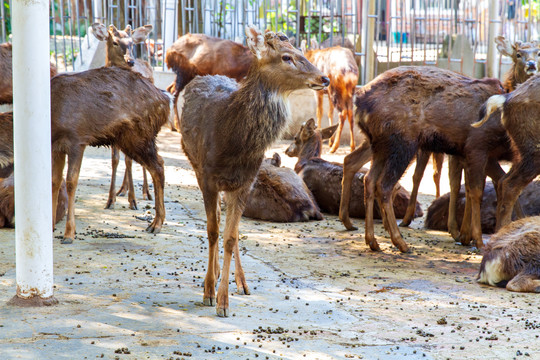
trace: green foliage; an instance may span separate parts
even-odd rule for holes
[[[9,4],[9,0],[3,0],[4,13],[5,19],[5,26],[6,34],[5,32],[6,39],[7,41],[7,38],[12,31],[11,30],[11,10]]]

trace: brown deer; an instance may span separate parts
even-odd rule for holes
[[[521,192],[540,172],[540,119],[538,115],[540,108],[540,78],[535,76],[519,86],[516,90],[508,94],[491,97],[486,104],[486,113],[482,120],[474,124],[473,127],[479,127],[483,125],[493,123],[491,114],[499,110],[503,114],[496,119],[503,125],[511,140],[511,144],[516,153],[511,169],[500,181],[498,192],[497,217],[497,229],[501,228],[511,222],[512,210]]]
[[[177,103],[179,94],[184,88],[195,76],[210,75],[223,75],[234,79],[239,82],[246,76],[253,61],[253,56],[249,49],[241,44],[232,41],[209,36],[202,34],[187,34],[178,38],[169,49],[167,49],[165,60],[168,68],[173,70],[176,74],[176,80],[166,89],[175,96],[175,107],[174,105],[176,119],[179,119],[177,109]]]
[[[52,144],[53,206],[53,215],[57,205],[58,193],[62,178],[66,154],[68,158],[67,181],[68,200],[68,217],[62,243],[72,243],[75,233],[75,222],[74,209],[75,195],[83,154],[86,146],[116,146],[128,156],[144,166],[150,173],[154,183],[156,216],[146,231],[156,233],[160,231],[165,217],[165,211],[163,199],[164,177],[163,161],[158,154],[155,141],[157,134],[169,118],[169,98],[141,75],[128,69],[116,67],[104,67],[73,74],[58,75],[51,80],[51,122]]]
[[[204,288],[204,304],[210,306],[215,305],[218,316],[229,316],[228,294],[229,272],[232,252],[235,251],[235,280],[239,294],[249,294],[238,251],[238,227],[252,183],[263,159],[265,150],[279,135],[290,117],[287,97],[291,91],[304,88],[321,89],[329,84],[329,79],[325,76],[303,56],[301,52],[294,48],[284,34],[268,31],[264,34],[249,25],[246,30],[248,47],[255,57],[246,77],[240,84],[230,78],[222,76],[210,76],[196,77],[185,88],[184,103],[180,125],[182,136],[182,147],[194,169],[203,196],[207,219],[207,228],[209,243],[209,259]],[[220,191],[224,191],[227,204],[227,216],[224,234],[224,256],[222,276],[216,298],[215,287],[219,272],[218,252],[219,216],[218,200]]]
[[[293,222],[315,220],[322,220],[323,218],[309,189],[303,181],[292,169],[281,167],[281,159],[278,153],[274,153],[273,158],[264,160],[258,172],[247,200],[243,216],[250,218],[278,222]]]
[[[395,185],[418,150],[451,154],[466,157],[470,155],[464,150],[468,131],[475,118],[475,114],[489,96],[504,92],[501,83],[495,79],[476,80],[446,70],[430,67],[418,67],[412,66],[393,69],[382,74],[361,89],[355,100],[357,107],[356,120],[367,139],[359,148],[345,158],[342,198],[340,217],[345,222],[341,210],[347,207],[350,194],[350,181],[358,169],[369,160],[369,150],[371,150],[371,167],[365,178],[366,224],[365,240],[373,251],[380,250],[373,231],[373,209],[375,197],[383,211],[383,220],[394,244],[403,252],[408,251],[408,246],[403,240],[396,224],[391,195]],[[482,246],[481,232],[476,246]]]
[[[302,49],[307,59],[328,76],[330,80],[330,84],[327,89],[316,91],[317,107],[317,125],[320,129],[323,113],[323,98],[325,94],[329,97],[329,108],[328,117],[331,126],[332,123],[334,108],[335,106],[339,113],[339,126],[332,142],[330,152],[334,153],[339,147],[341,135],[345,120],[348,119],[350,127],[350,144],[351,150],[355,149],[353,114],[353,101],[354,91],[358,81],[359,72],[354,56],[353,52],[349,49],[338,46],[322,49],[318,49],[316,42],[312,40],[314,50],[306,51],[305,45],[305,41],[302,42]]]
[[[503,227],[496,234],[492,236],[485,248],[477,280],[480,283],[501,287],[505,287],[508,291],[540,293],[540,216],[521,219]]]
[[[451,193],[450,197],[448,223],[447,227],[453,238],[465,244],[469,243],[473,238],[477,240],[481,237],[480,216],[480,201],[486,173],[497,184],[504,172],[498,164],[498,160],[512,160],[512,154],[508,139],[504,130],[496,120],[489,130],[481,131],[469,130],[469,149],[476,154],[468,157],[472,161],[469,165],[474,170],[470,177],[469,186],[473,189],[474,195],[466,204],[465,212],[469,220],[462,223],[461,230],[456,217],[456,206],[461,180],[462,171],[466,165],[464,159],[450,157],[449,164]],[[505,76],[503,86],[507,92],[513,91],[517,85],[524,82],[538,71],[540,64],[540,48],[538,42],[522,42],[518,41],[512,44],[501,35],[494,39],[501,54],[511,57],[513,62],[511,67]],[[418,155],[414,178],[420,177],[418,182],[415,180],[411,198],[415,198],[418,188],[417,184],[421,180],[428,154]],[[410,222],[410,215],[406,217],[399,226],[407,226]],[[434,156],[438,156],[442,167],[443,154],[433,154],[435,165],[437,162]],[[520,218],[523,214],[518,204],[515,208]],[[409,204],[408,214],[412,213],[413,205]],[[433,175],[440,177],[440,169]],[[474,212],[471,207],[475,208]]]
[[[12,43],[4,43],[0,45],[0,105],[9,104],[13,104],[13,97],[12,74]],[[57,74],[57,68],[52,64],[50,64],[50,74],[51,78]]]
[[[496,230],[496,216],[497,198],[496,189],[493,183],[489,181],[486,182],[481,203],[481,225],[482,233],[487,234],[493,234]],[[425,222],[425,227],[433,230],[448,231],[448,220],[450,192],[432,202],[427,211]],[[540,181],[535,181],[525,187],[519,198],[524,216],[533,216],[540,215]],[[457,225],[461,226],[464,216],[466,204],[465,203],[465,186],[461,186],[455,208]],[[517,218],[517,214],[513,217],[513,221]]]
[[[131,70],[140,74],[149,80],[153,83],[153,69],[147,62],[140,59],[134,59],[133,54],[133,45],[141,43],[145,41],[146,37],[152,30],[152,25],[144,25],[132,31],[130,24],[123,31],[117,29],[114,25],[110,25],[108,29],[102,23],[94,23],[92,26],[93,34],[98,40],[106,42],[106,48],[105,67],[115,66]],[[132,173],[132,161],[127,155],[125,158],[126,169],[121,188],[116,192],[115,188],[116,182],[116,174],[119,161],[120,153],[116,146],[112,146],[112,173],[111,182],[108,199],[105,208],[110,209],[114,208],[117,195],[124,195],[127,190],[128,198],[129,208],[135,210],[137,209]],[[152,200],[147,179],[146,171],[143,167],[143,199]]]
[[[313,195],[321,210],[326,213],[337,215],[339,211],[341,194],[341,186],[343,175],[343,168],[341,164],[329,162],[321,158],[322,140],[330,138],[335,131],[338,125],[334,125],[317,131],[314,119],[310,119],[303,124],[296,135],[292,144],[284,152],[291,157],[298,157],[298,161],[295,166],[295,170],[303,180]],[[355,174],[352,185],[352,196],[350,206],[350,216],[357,218],[365,218],[364,189],[363,179],[369,169],[362,168]],[[404,216],[409,200],[409,193],[398,184],[394,194],[394,210],[398,219]],[[423,215],[420,204],[416,202],[416,210],[415,217]],[[379,209],[375,207],[374,217],[380,219],[381,215]]]

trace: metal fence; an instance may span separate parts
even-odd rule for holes
[[[166,70],[162,53],[178,36],[188,32],[201,33],[242,42],[245,24],[284,31],[298,47],[302,40],[316,39],[328,46],[350,42],[361,67],[361,82],[365,83],[378,73],[395,66],[410,64],[424,64],[445,67],[478,77],[486,75],[494,45],[491,40],[497,35],[503,35],[512,40],[529,40],[538,38],[540,20],[539,0],[516,0],[513,7],[505,0],[52,0],[50,10],[51,58],[60,71],[78,71],[75,60],[89,47],[90,39],[86,37],[89,26],[96,21],[122,28],[129,24],[134,27],[150,23],[155,27],[146,45],[139,50],[140,56],[150,60],[154,67]],[[4,2],[0,10],[0,41],[8,41],[11,33],[10,12],[12,0],[0,0]],[[496,72],[492,75],[500,75],[500,65],[511,61],[494,55]]]

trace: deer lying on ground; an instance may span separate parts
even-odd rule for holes
[[[4,43],[0,45],[0,105],[9,104],[13,104],[13,97],[12,74],[12,43]],[[52,64],[50,64],[50,74],[51,78],[57,74],[57,68]]]
[[[247,200],[243,215],[246,217],[268,221],[281,222],[293,222],[315,220],[322,220],[323,218],[309,189],[299,176],[292,169],[281,167],[281,159],[278,153],[274,153],[273,158],[264,160],[258,172]]]
[[[311,62],[325,74],[330,78],[330,84],[327,89],[316,91],[317,107],[317,125],[320,129],[323,113],[323,98],[326,93],[329,99],[329,109],[328,116],[330,125],[332,125],[334,107],[336,107],[339,113],[339,126],[332,142],[330,152],[334,153],[339,147],[341,135],[345,120],[348,119],[350,127],[350,144],[351,150],[355,149],[353,114],[353,101],[354,91],[358,81],[359,71],[355,61],[353,52],[349,49],[338,46],[324,49],[318,49],[316,42],[312,40],[314,50],[306,51],[305,45],[305,41],[302,42],[302,49],[307,59]]]
[[[503,227],[491,238],[485,249],[477,279],[477,282],[494,286],[503,287],[510,291],[521,292],[531,292],[540,293],[540,216],[521,219]]]
[[[408,251],[408,246],[403,240],[396,223],[391,194],[395,185],[419,150],[446,153],[465,157],[469,156],[465,148],[465,143],[470,126],[474,120],[475,114],[488,97],[504,92],[501,83],[495,79],[476,80],[445,70],[429,67],[418,67],[412,66],[393,69],[382,74],[362,88],[355,99],[357,107],[356,120],[367,139],[359,148],[345,158],[342,198],[340,213],[340,218],[344,220],[341,210],[347,207],[350,194],[350,182],[357,170],[371,158],[372,165],[364,180],[366,208],[365,236],[366,242],[374,252],[381,250],[374,236],[373,211],[375,196],[383,212],[384,224],[391,237],[392,243],[403,252]],[[476,245],[482,246],[481,232]]]
[[[207,228],[209,243],[209,259],[204,288],[204,304],[210,306],[215,305],[218,316],[229,316],[228,294],[229,272],[233,250],[235,254],[235,278],[239,294],[250,294],[240,260],[238,246],[239,224],[251,186],[263,159],[265,150],[279,135],[290,117],[287,97],[291,91],[304,88],[321,89],[329,84],[329,80],[298,51],[290,43],[284,34],[270,32],[262,33],[248,25],[246,32],[248,47],[255,57],[246,77],[240,84],[225,76],[211,76],[197,77],[186,86],[180,128],[182,135],[182,147],[194,169],[203,196],[207,219]],[[215,291],[216,280],[219,275],[218,248],[219,222],[219,191],[224,191],[227,204],[227,216],[224,234],[224,256],[222,276],[216,298]]]
[[[130,70],[117,67],[104,67],[73,74],[64,74],[54,77],[51,81],[51,103],[52,161],[53,189],[53,210],[56,209],[66,154],[68,158],[67,182],[68,200],[68,217],[62,243],[72,243],[75,233],[75,220],[74,211],[75,195],[83,154],[86,146],[116,146],[128,156],[144,166],[150,173],[154,183],[156,216],[146,231],[156,233],[160,231],[165,217],[165,211],[163,199],[164,177],[163,161],[157,153],[155,139],[162,126],[167,122],[169,114],[169,98],[141,75]],[[86,94],[83,98],[79,94]]]
[[[141,43],[145,41],[146,37],[152,30],[152,25],[148,25],[142,26],[132,31],[130,24],[123,31],[117,29],[114,25],[110,25],[108,29],[101,23],[92,23],[93,34],[98,40],[106,42],[106,50],[105,67],[115,66],[131,70],[141,75],[153,83],[153,69],[147,62],[140,59],[134,59],[133,54],[133,45]],[[120,154],[118,147],[112,145],[112,174],[109,195],[105,208],[108,209],[113,209],[115,204],[117,195],[124,195],[127,191],[128,197],[129,208],[135,210],[137,209],[132,173],[132,161],[127,155],[125,158],[125,173],[121,188],[117,192],[115,191],[116,175]],[[147,179],[146,171],[143,167],[143,199],[152,200]]]
[[[481,203],[481,225],[482,233],[487,234],[493,234],[496,230],[496,218],[497,196],[495,187],[492,182],[486,182]],[[433,230],[448,231],[448,219],[450,192],[432,202],[427,211],[425,222],[425,227]],[[519,198],[524,216],[533,216],[540,215],[540,182],[536,181],[526,186]],[[462,186],[459,193],[455,209],[457,225],[461,226],[463,220],[465,209],[465,186]],[[517,216],[513,216],[513,220],[516,220]]]
[[[180,93],[184,88],[195,76],[210,75],[223,75],[234,79],[239,82],[246,76],[253,61],[253,56],[249,49],[241,44],[232,41],[209,36],[202,34],[187,34],[178,38],[169,49],[167,49],[165,60],[168,68],[173,70],[176,74],[176,80],[167,89],[170,93],[174,95],[174,106],[176,119],[179,119],[177,108],[178,97]]]
[[[500,182],[498,191],[497,218],[497,230],[511,222],[512,210],[521,192],[540,172],[540,118],[538,114],[540,110],[540,78],[535,76],[519,86],[516,90],[508,94],[491,97],[486,104],[486,113],[482,120],[474,124],[473,127],[479,127],[485,124],[493,123],[491,114],[497,110],[502,113],[499,119],[511,139],[511,144],[516,154],[512,167],[507,174],[503,176]]]
[[[294,141],[284,152],[291,157],[298,157],[298,161],[295,166],[295,170],[303,180],[313,195],[321,210],[326,213],[337,215],[339,211],[343,170],[343,165],[326,161],[321,158],[322,140],[330,138],[336,130],[336,125],[317,131],[314,119],[308,119],[301,127],[295,136]],[[368,170],[362,167],[355,175],[352,185],[352,197],[350,205],[350,216],[357,218],[365,218],[364,193],[363,179]],[[398,218],[403,217],[409,201],[409,193],[398,184],[394,194],[394,210]],[[416,202],[416,210],[415,217],[423,215],[420,204]],[[381,218],[379,209],[375,207],[374,218]]]

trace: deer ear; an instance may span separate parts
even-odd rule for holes
[[[307,50],[307,42],[304,38],[301,42],[300,48],[303,54],[305,54]]]
[[[107,30],[104,24],[99,23],[95,23],[91,26],[93,31],[92,32],[95,37],[99,40],[102,41],[106,41],[109,35]]]
[[[132,35],[133,43],[136,44],[141,43],[145,41],[147,35],[152,31],[153,27],[153,26],[149,24],[140,27],[134,30],[133,31],[131,37]]]
[[[247,45],[250,50],[257,58],[261,60],[262,54],[266,49],[265,40],[264,34],[252,25],[248,25],[246,28],[246,41]]]
[[[497,36],[495,39],[495,43],[497,44],[497,48],[499,52],[503,55],[509,56],[511,57],[514,51],[509,41],[503,36]]]
[[[271,163],[273,166],[280,167],[281,165],[281,158],[279,154],[278,153],[274,153],[272,157]]]
[[[111,35],[118,37],[119,35],[118,29],[113,25],[111,24],[110,26],[109,24],[108,33]]]
[[[319,45],[317,41],[318,40],[312,39],[311,38],[310,44],[310,48],[311,50],[315,50],[319,49]]]
[[[339,124],[336,124],[320,130],[321,136],[323,140],[325,139],[329,139],[335,132],[336,131]]]
[[[304,125],[305,127],[308,131],[313,132],[316,128],[315,120],[312,118],[310,118],[310,119],[306,121]]]

